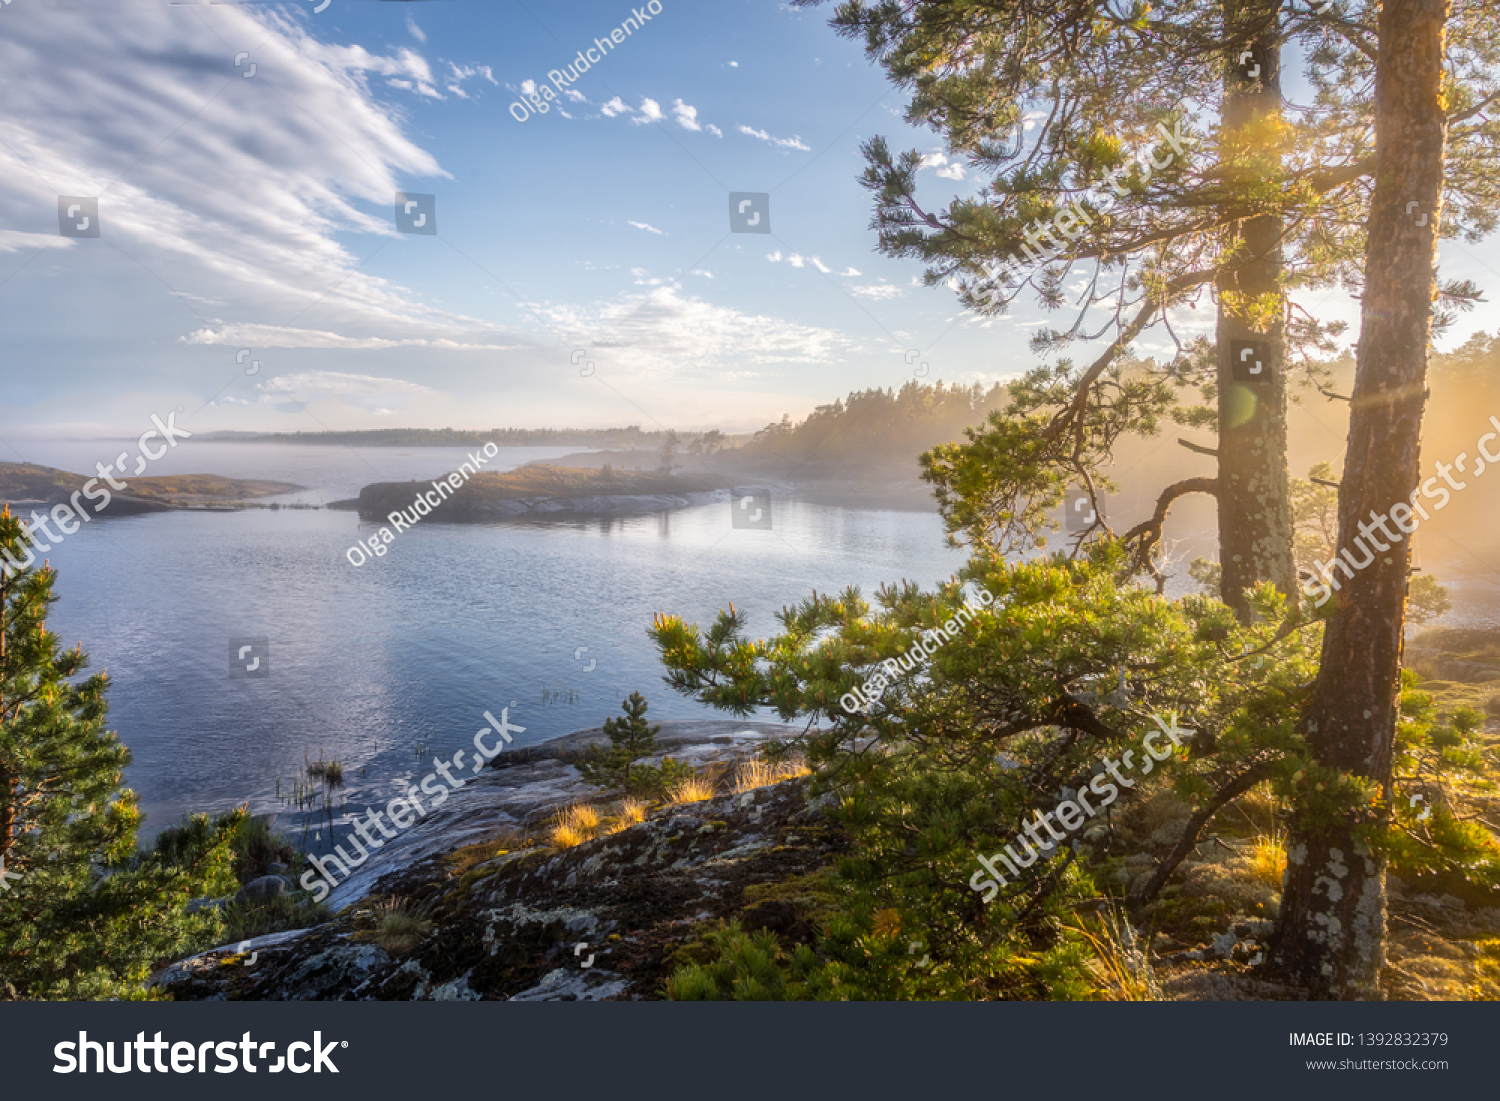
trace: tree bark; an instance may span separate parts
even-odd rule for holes
[[[1222,598],[1246,624],[1252,615],[1245,590],[1268,580],[1295,602],[1297,598],[1287,460],[1287,412],[1283,309],[1278,305],[1268,327],[1257,329],[1254,321],[1225,304],[1230,295],[1252,300],[1281,295],[1283,218],[1269,213],[1239,222],[1240,245],[1216,279],[1219,300],[1217,321],[1219,418],[1218,515]],[[1280,153],[1268,152],[1260,165],[1245,165],[1241,142],[1264,142],[1268,124],[1279,119],[1281,110],[1279,0],[1222,0],[1226,32],[1252,26],[1260,28],[1226,77],[1222,122],[1225,181],[1232,193],[1255,186],[1280,168]],[[1251,342],[1260,347],[1248,362],[1235,362]]]
[[[1451,0],[1385,0],[1380,13],[1376,90],[1376,184],[1368,229],[1361,325],[1346,463],[1340,489],[1338,547],[1357,564],[1371,551],[1369,564],[1348,577],[1336,570],[1335,608],[1324,633],[1320,671],[1302,721],[1307,741],[1317,764],[1377,782],[1389,804],[1410,541],[1367,534],[1374,518],[1411,499],[1419,480],[1419,450],[1435,281],[1434,264],[1446,146],[1442,62]],[[1386,912],[1383,856],[1365,844],[1352,822],[1313,830],[1299,813],[1293,817],[1287,883],[1271,948],[1270,966],[1317,997],[1379,999]]]

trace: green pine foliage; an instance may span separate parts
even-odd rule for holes
[[[602,727],[610,739],[610,747],[593,746],[576,766],[585,782],[605,789],[622,790],[628,794],[643,797],[659,797],[676,784],[692,775],[692,768],[668,757],[659,766],[639,763],[654,753],[654,739],[661,727],[649,725],[645,717],[649,704],[639,692],[632,692],[623,704],[624,717],[606,719]]]
[[[686,999],[1069,999],[1099,996],[1089,945],[1077,933],[1078,911],[1140,903],[1138,877],[1118,878],[1124,856],[1111,817],[1169,787],[1193,810],[1201,838],[1251,790],[1269,782],[1281,815],[1309,822],[1356,822],[1364,842],[1389,852],[1395,872],[1431,883],[1500,887],[1500,845],[1462,810],[1490,787],[1480,714],[1468,708],[1441,713],[1408,673],[1392,798],[1350,776],[1314,765],[1296,722],[1316,673],[1322,622],[1294,612],[1270,585],[1255,592],[1256,621],[1243,628],[1227,606],[1210,596],[1164,598],[1149,585],[1122,578],[1129,551],[1103,541],[1082,554],[1019,561],[976,555],[956,579],[929,592],[912,585],[882,588],[873,609],[855,590],[810,599],[779,614],[780,634],[757,642],[743,636],[744,614],[730,607],[706,632],[666,615],[653,628],[672,686],[735,715],[772,707],[785,720],[815,717],[822,731],[807,740],[815,793],[824,794],[853,845],[837,863],[836,906],[822,917],[812,945],[784,946],[771,935],[728,927],[709,937],[710,956],[683,963],[668,986],[669,996]],[[978,861],[1017,841],[1028,823],[1080,790],[1108,759],[1137,784],[985,901]],[[839,699],[963,607],[961,581],[975,582],[995,597],[923,664],[900,670],[863,715],[846,712]],[[1174,716],[1189,734],[1170,756],[1145,770],[1144,738],[1158,727],[1153,717]],[[1125,749],[1136,753],[1133,769],[1122,764]]]
[[[1309,767],[1293,721],[1314,667],[1320,624],[1295,617],[1269,585],[1256,592],[1257,625],[1244,629],[1223,603],[1197,595],[1171,601],[1121,577],[1129,554],[1117,543],[1099,543],[1077,559],[1062,555],[1019,562],[978,554],[956,579],[929,592],[914,585],[881,588],[874,609],[853,588],[838,597],[816,596],[779,614],[780,634],[757,642],[743,636],[744,615],[731,608],[706,632],[666,615],[653,628],[673,687],[736,715],[770,706],[785,720],[816,717],[825,732],[808,740],[816,789],[828,795],[853,848],[837,865],[842,903],[816,939],[816,976],[788,973],[786,990],[820,998],[1033,999],[1089,996],[1085,946],[1065,929],[1075,909],[1101,895],[1095,872],[1117,856],[1110,817],[1102,812],[987,900],[974,885],[980,856],[1000,853],[1042,811],[1058,806],[1106,761],[1135,751],[1134,779],[1146,777],[1142,744],[1158,716],[1176,715],[1193,732],[1169,758],[1152,765],[1151,784],[1170,783],[1196,808],[1231,800],[1245,777],[1272,779],[1291,794]],[[861,715],[845,711],[839,700],[938,625],[958,620],[964,580],[974,582],[994,597],[922,664],[896,669],[874,705]],[[769,991],[749,944],[732,974]],[[702,996],[712,966],[680,975],[679,996]],[[734,961],[727,941],[717,967]],[[1138,793],[1122,789],[1118,798],[1126,806]]]
[[[172,860],[134,851],[142,817],[134,793],[121,784],[130,753],[104,725],[108,679],[103,673],[82,677],[88,661],[80,647],[69,651],[44,627],[57,571],[37,566],[22,524],[6,510],[0,516],[0,551],[10,562],[0,578],[0,857],[8,877],[0,895],[0,992],[19,999],[145,998],[143,983],[153,967],[194,949],[221,933],[220,917],[211,909],[189,914],[186,905],[192,899],[233,890],[231,835],[239,819],[233,815],[217,824],[198,818]]]
[[[1419,689],[1419,675],[1407,669],[1404,673],[1393,775],[1398,795],[1393,808],[1393,827],[1383,838],[1394,874],[1430,887],[1466,882],[1491,890],[1500,890],[1500,845],[1492,833],[1462,809],[1493,795],[1496,785],[1488,778],[1489,754],[1482,739],[1484,714],[1463,706],[1448,712],[1439,710],[1432,695]]]

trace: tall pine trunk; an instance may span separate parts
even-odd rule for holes
[[[1284,223],[1280,215],[1268,214],[1245,220],[1239,227],[1241,246],[1216,280],[1219,302],[1217,323],[1219,415],[1217,492],[1222,599],[1247,623],[1251,615],[1246,590],[1265,580],[1296,600],[1287,457],[1287,403],[1285,379],[1284,314],[1279,305],[1259,330],[1231,299],[1246,303],[1280,295]],[[1280,169],[1279,152],[1268,151],[1258,164],[1244,166],[1239,142],[1264,142],[1281,110],[1279,0],[1223,0],[1225,30],[1261,26],[1247,53],[1227,75],[1222,116],[1223,159],[1242,163],[1225,169],[1224,182],[1231,195],[1253,187]]]
[[[1368,230],[1362,315],[1346,462],[1339,497],[1339,549],[1362,561],[1357,524],[1390,513],[1393,504],[1409,501],[1419,481],[1419,454],[1446,139],[1442,60],[1450,0],[1386,0],[1380,12],[1376,91],[1377,176]],[[1319,676],[1303,719],[1306,739],[1318,764],[1375,781],[1389,806],[1410,544],[1403,537],[1347,579],[1337,572],[1341,587],[1324,636]],[[1269,961],[1281,974],[1323,998],[1379,998],[1385,927],[1384,858],[1360,841],[1351,822],[1315,829],[1301,811],[1293,819],[1287,879]]]

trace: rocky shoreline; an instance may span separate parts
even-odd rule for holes
[[[334,919],[310,929],[278,933],[210,950],[162,969],[151,982],[179,1000],[494,1000],[584,1000],[659,998],[678,952],[706,922],[742,913],[762,893],[829,864],[844,843],[817,803],[808,803],[803,780],[790,780],[698,802],[663,806],[635,825],[565,849],[543,844],[508,850],[506,840],[545,823],[562,808],[601,794],[583,783],[572,763],[588,745],[605,740],[600,727],[506,753],[420,822],[379,848],[328,896]],[[801,729],[777,724],[718,721],[667,722],[656,736],[657,752],[699,767],[728,769],[768,741],[794,738]],[[382,947],[372,935],[375,903],[390,897],[427,916],[429,932],[407,952]],[[770,928],[799,924],[796,903],[760,900],[748,919]]]

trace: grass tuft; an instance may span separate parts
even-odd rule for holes
[[[733,783],[733,792],[741,793],[811,774],[811,770],[801,758],[789,758],[775,763],[757,757],[744,760],[738,765]]]
[[[550,831],[550,836],[553,844],[562,848],[570,848],[593,838],[598,833],[602,820],[600,813],[596,807],[586,804],[576,804],[565,808],[558,814]]]
[[[404,955],[409,953],[431,932],[432,924],[426,907],[415,905],[393,896],[376,905],[373,913],[375,924],[368,938],[391,955]]]
[[[1281,887],[1287,865],[1286,834],[1280,830],[1276,830],[1271,833],[1259,835],[1254,839],[1250,860],[1252,874],[1256,880],[1276,888]]]
[[[715,793],[714,786],[710,779],[701,775],[695,775],[682,781],[672,788],[668,795],[670,803],[677,805],[703,801],[713,798]]]

